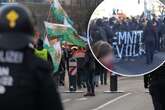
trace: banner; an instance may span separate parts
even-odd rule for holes
[[[52,59],[53,65],[53,73],[57,72],[58,71],[62,56],[62,52],[61,45],[59,41],[58,42],[54,42],[52,39],[49,43],[49,41],[47,37],[46,35],[44,42],[44,48],[46,48],[49,52]]]
[[[52,23],[44,22],[47,32],[48,36],[51,37],[58,37],[62,42],[65,41],[72,44],[73,45],[75,45],[81,47],[85,47],[85,43],[84,40],[81,39],[77,32],[74,28],[71,27],[73,26],[68,25],[56,24]]]
[[[134,30],[130,31],[116,32],[115,31],[115,36],[113,38],[113,47],[115,51],[115,55],[119,58],[132,57],[137,57],[145,54],[143,39],[143,31],[141,30]]]

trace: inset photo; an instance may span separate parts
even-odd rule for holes
[[[164,63],[165,59],[165,5],[161,1],[157,0],[104,0],[95,10],[90,19],[88,26],[88,42],[91,50],[94,56],[98,61],[100,63],[107,69],[113,73],[125,76],[139,76],[144,75],[150,73],[159,67]]]

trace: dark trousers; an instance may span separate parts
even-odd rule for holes
[[[87,91],[89,93],[95,93],[95,87],[94,78],[94,74],[92,73],[88,73],[87,77],[86,75],[86,79]]]
[[[102,71],[104,72],[100,73],[100,78],[102,86],[104,83],[106,86],[107,82],[107,72],[106,71]]]
[[[60,82],[59,83],[64,86],[65,78],[65,71],[61,71],[63,72],[60,72]]]
[[[53,78],[55,84],[58,89],[59,83],[59,81],[60,77],[57,73],[57,75],[54,75]]]
[[[146,74],[148,75],[144,75],[144,88],[147,89],[149,87],[150,83],[150,74]]]
[[[77,77],[78,76],[74,75],[75,76],[69,75],[69,87],[70,91],[76,91],[77,87],[76,89],[77,83],[76,84],[77,80],[76,82],[77,78]]]
[[[82,69],[78,69],[77,76],[77,84],[78,88],[82,88],[83,78],[84,73]]]
[[[161,84],[157,84],[155,85],[151,85],[149,91],[150,89],[150,94],[151,94],[154,106],[154,110],[165,110],[165,85]]]
[[[154,42],[155,46],[155,50],[159,51],[160,49],[160,39],[157,32],[154,33],[155,43]]]
[[[147,42],[146,45],[146,62],[147,64],[151,64],[153,62],[154,54],[154,49],[155,51],[153,44],[154,46],[154,42]]]
[[[161,41],[160,48],[163,49],[165,49],[165,34],[164,34],[160,37]]]

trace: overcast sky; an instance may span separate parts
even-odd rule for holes
[[[134,16],[139,14],[140,15],[141,15],[144,9],[144,1],[142,4],[142,1],[139,5],[137,0],[105,0],[105,1],[101,3],[95,11],[93,17],[96,17],[94,16],[98,17],[107,16],[105,17],[109,16],[113,16],[112,15],[114,9],[118,9],[124,13],[126,13],[128,17],[129,16]]]
[[[140,4],[138,1],[139,0],[104,0],[97,8],[94,13],[92,17],[92,19],[98,17],[98,18],[102,17],[100,18],[105,17],[111,17],[114,9],[118,9],[124,13],[128,16],[134,16],[141,15],[144,11],[144,0],[140,0]],[[151,10],[152,6],[151,3],[154,1],[159,1],[157,0],[146,0],[148,8],[150,8]]]

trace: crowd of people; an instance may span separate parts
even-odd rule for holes
[[[68,73],[69,79],[68,78],[70,84],[71,82],[73,85],[73,87],[69,89],[74,91],[78,88],[79,89],[83,88],[87,88],[88,93],[84,96],[95,96],[95,93],[94,88],[99,86],[100,84],[102,85],[106,85],[108,84],[108,80],[107,70],[102,67],[95,59],[92,54],[89,48],[86,48],[85,50],[85,54],[83,57],[77,58],[76,59],[77,66],[77,70],[76,74],[72,75],[72,74],[68,72],[70,72],[69,65],[70,67],[69,62],[75,57],[74,54],[76,51],[80,51],[75,49],[73,50],[69,48],[64,48],[63,51],[62,59],[60,64],[58,72],[56,74],[58,78],[57,83],[58,86],[64,86],[66,81],[65,82],[65,77]],[[75,76],[75,80],[74,78]]]
[[[142,44],[138,39],[135,45],[137,45],[136,48],[140,46],[142,46],[139,48],[143,48],[145,51],[143,55],[145,54],[147,59],[146,62],[147,64],[151,64],[153,60],[153,56],[155,52],[159,52],[165,49],[165,26],[165,19],[162,19],[162,17],[158,17],[155,15],[154,14],[149,17],[145,17],[144,15],[140,16],[132,17],[128,17],[124,14],[120,14],[116,17],[106,18],[107,17],[101,18],[97,18],[91,21],[90,26],[90,43],[93,44],[100,40],[103,41],[107,42],[113,47],[114,47],[113,43],[115,39],[113,38],[116,36],[116,32],[122,32],[126,31],[127,32],[136,31],[140,30],[143,31],[143,35],[142,40],[141,38]],[[113,49],[114,51],[115,54],[117,50]],[[125,42],[126,41],[121,42],[124,44]],[[127,56],[122,56],[125,57]]]
[[[67,86],[69,82],[69,88],[67,88],[71,91],[75,91],[78,89],[87,88],[87,94],[83,95],[86,96],[95,96],[95,87],[99,87],[101,85],[107,85],[108,83],[109,75],[106,69],[105,69],[96,61],[91,52],[88,46],[85,48],[79,48],[75,46],[70,46],[65,44],[62,49],[62,56],[61,61],[59,65],[58,72],[57,70],[54,74],[52,71],[52,74],[55,83],[57,87],[62,86]],[[43,46],[44,44],[42,39],[38,39],[38,40],[35,46],[36,47],[35,52],[36,56],[37,56],[49,62],[51,69],[53,72],[53,65],[49,51],[44,48]],[[102,58],[106,55],[109,54],[109,50],[107,50],[112,48],[106,43],[104,42],[100,42],[96,45],[92,47],[97,51],[99,57]],[[77,72],[73,73],[74,68],[71,68],[70,62],[72,62],[76,63],[75,67]],[[82,55],[78,54],[80,55],[76,56],[77,53],[81,53]],[[67,77],[65,76],[68,76],[68,79],[66,79]],[[98,46],[99,44],[99,48],[98,50]],[[105,61],[104,59],[101,60]],[[69,81],[68,82],[68,83],[65,82]],[[104,48],[106,49],[101,49]]]

